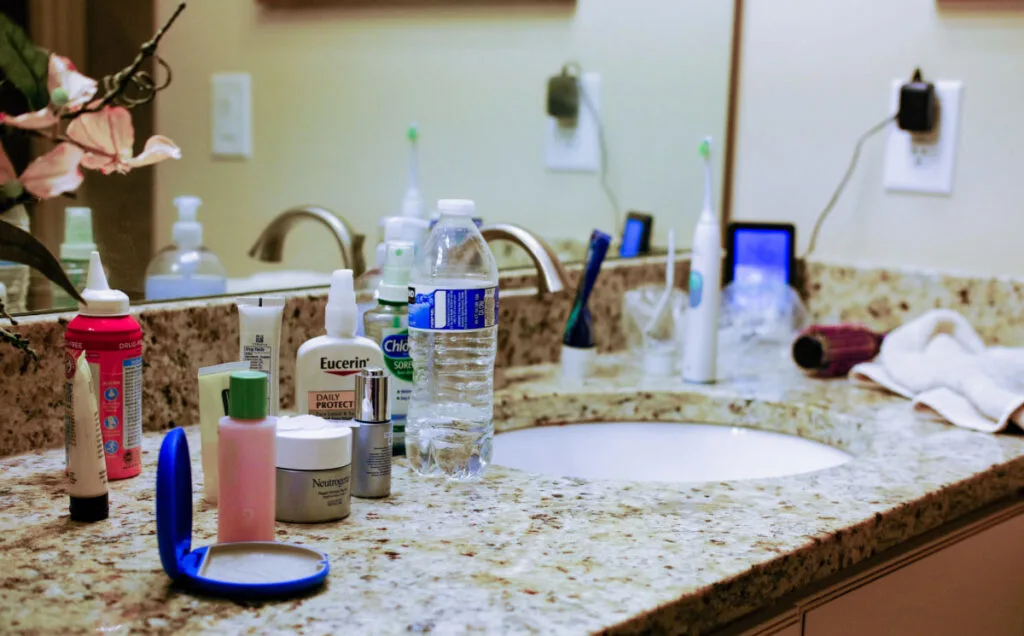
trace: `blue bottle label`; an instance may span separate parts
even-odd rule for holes
[[[447,331],[472,330],[494,327],[497,323],[498,309],[498,287],[463,289],[441,288],[421,285],[409,287],[409,329]]]
[[[703,285],[703,279],[700,272],[691,270],[689,280],[689,305],[691,309],[696,308],[700,305],[702,299]]]

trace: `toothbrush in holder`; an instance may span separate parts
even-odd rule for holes
[[[594,230],[590,238],[584,271],[580,279],[574,303],[564,332],[561,356],[562,377],[581,380],[590,375],[596,354],[596,350],[592,327],[592,319],[588,304],[589,298],[597,279],[612,238],[599,230]]]

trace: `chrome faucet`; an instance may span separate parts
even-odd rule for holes
[[[538,290],[540,295],[559,293],[566,289],[568,282],[567,275],[554,250],[541,238],[527,229],[513,224],[499,223],[484,226],[480,228],[482,236],[488,243],[501,240],[509,241],[520,246],[527,252],[537,269],[538,277]]]
[[[363,253],[364,236],[356,233],[344,219],[322,207],[310,205],[291,207],[276,216],[266,227],[248,253],[250,257],[266,262],[281,262],[282,258],[284,238],[295,224],[305,218],[321,223],[331,231],[340,249],[343,266],[353,270],[353,277],[359,277],[366,269]]]

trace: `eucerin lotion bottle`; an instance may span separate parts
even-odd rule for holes
[[[358,317],[351,270],[334,270],[325,313],[325,335],[307,340],[298,350],[296,370],[296,407],[299,413],[315,415],[330,420],[351,420],[356,414],[355,380],[359,370],[370,368],[382,368],[384,364],[380,346],[371,339],[354,335]]]

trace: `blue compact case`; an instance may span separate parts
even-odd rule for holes
[[[321,585],[329,573],[329,560],[323,553],[302,546],[275,542],[245,542],[218,544],[192,550],[192,492],[191,461],[186,437],[182,428],[174,428],[166,435],[161,446],[157,470],[156,499],[157,538],[162,567],[171,579],[212,596],[239,598],[287,597],[302,593]]]

